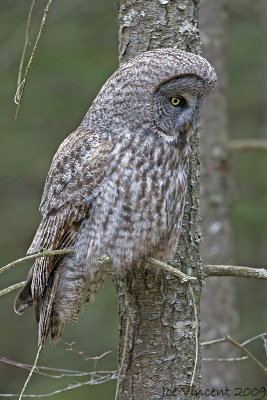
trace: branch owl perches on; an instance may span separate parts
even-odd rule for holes
[[[186,190],[190,149],[188,141],[196,126],[202,97],[209,92],[216,82],[215,71],[204,58],[177,49],[160,49],[144,53],[119,68],[102,88],[79,127],[62,143],[54,157],[46,182],[40,208],[43,218],[27,254],[32,254],[44,249],[60,249],[72,246],[76,251],[72,254],[36,259],[29,273],[27,281],[15,300],[15,310],[19,315],[34,303],[39,329],[39,344],[43,344],[49,332],[54,343],[61,339],[66,322],[76,321],[84,292],[86,302],[94,296],[105,277],[105,270],[97,259],[103,254],[109,254],[115,274],[126,267],[138,266],[148,256],[165,262],[172,259],[177,244],[182,222]]]

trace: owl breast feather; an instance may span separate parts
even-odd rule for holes
[[[189,147],[181,149],[172,144],[151,140],[146,143],[137,138],[128,143],[123,143],[117,146],[110,158],[109,166],[106,173],[105,184],[100,195],[95,199],[94,210],[85,227],[89,232],[87,240],[95,248],[92,252],[102,254],[109,254],[115,267],[119,268],[133,263],[148,256],[156,257],[165,260],[173,255],[181,227],[187,183],[187,175],[189,152]],[[90,244],[87,255],[90,260]]]

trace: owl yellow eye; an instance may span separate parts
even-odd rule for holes
[[[170,100],[172,105],[174,106],[178,106],[181,102],[181,100],[177,97],[171,97]]]

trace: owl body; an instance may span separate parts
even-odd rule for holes
[[[189,139],[197,122],[201,99],[215,83],[216,76],[211,66],[201,57],[173,49],[161,49],[145,53],[121,67],[105,84],[78,129],[63,142],[53,160],[46,182],[41,207],[43,219],[28,253],[38,252],[43,249],[74,248],[75,254],[37,259],[29,274],[27,282],[15,301],[15,311],[21,313],[34,302],[39,329],[39,342],[43,343],[49,331],[54,342],[60,340],[65,323],[76,320],[83,294],[87,299],[95,294],[105,277],[105,269],[99,261],[100,255],[109,254],[115,274],[127,267],[137,267],[148,256],[167,261],[171,259],[176,247],[181,227],[186,191],[190,150]]]
[[[100,195],[96,198],[93,211],[88,222],[88,227],[95,226],[95,230],[85,228],[85,243],[91,243],[97,250],[97,257],[107,253],[111,257],[114,268],[121,268],[132,264],[142,258],[158,254],[159,258],[171,259],[174,244],[169,242],[173,233],[176,241],[179,231],[178,227],[183,210],[188,165],[189,147],[185,147],[179,151],[175,144],[162,141],[155,146],[155,138],[151,135],[137,135],[134,140],[130,134],[124,138],[123,143],[118,143],[110,153],[109,165]],[[168,247],[161,248],[159,243],[166,241]]]

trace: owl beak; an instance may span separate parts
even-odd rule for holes
[[[190,122],[187,122],[183,127],[183,133],[185,137],[186,142],[188,143],[189,139],[191,135],[190,134],[190,130],[189,130],[191,126]]]
[[[188,122],[184,125],[183,130],[184,132],[188,131],[188,130],[190,127],[190,123]]]

